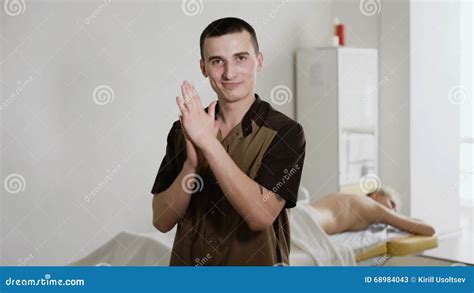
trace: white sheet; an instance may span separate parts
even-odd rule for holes
[[[355,265],[355,256],[371,248],[392,238],[403,236],[409,234],[388,226],[373,225],[368,230],[353,232],[347,232],[329,236],[324,232],[315,219],[310,206],[306,204],[300,203],[290,211],[291,246],[290,261],[291,266],[309,266],[318,265],[322,266],[329,265],[340,266]],[[102,265],[125,266],[168,266],[176,228],[165,234],[158,232],[139,234],[128,232],[122,232],[87,256],[70,265]]]
[[[290,215],[291,247],[292,253],[290,253],[290,265],[297,265],[338,266],[355,266],[356,262],[354,254],[349,247],[333,242],[320,226],[318,223],[311,206],[307,204],[299,204],[291,210]],[[304,252],[310,260],[310,264],[298,262],[298,258],[291,257],[294,250]]]
[[[355,255],[359,255],[365,252],[382,243],[384,243],[391,239],[411,235],[408,233],[400,230],[393,227],[389,225],[383,224],[375,224],[368,227],[368,229],[360,231],[346,232],[328,236],[334,242],[345,246],[351,248]]]
[[[97,265],[104,266],[168,266],[171,254],[172,246],[176,229],[175,228],[167,233],[156,232],[140,234],[125,232],[121,232],[109,241],[85,257],[70,264],[73,266],[93,266]]]

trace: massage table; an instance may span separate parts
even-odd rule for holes
[[[121,232],[88,255],[68,265],[75,266],[168,266],[175,230],[169,232],[164,234],[160,232],[142,233]],[[433,236],[416,236],[397,231],[383,236],[383,229],[374,233],[373,229],[355,232],[347,232],[330,236],[331,241],[350,247],[354,253],[358,265],[384,265],[384,259],[393,256],[403,256],[417,254],[437,246],[437,238]],[[292,246],[290,254],[290,266],[315,266],[314,261],[305,253],[297,248]],[[390,227],[384,228],[390,231]],[[381,261],[376,257],[382,257]]]
[[[370,232],[370,228],[366,230],[357,232],[350,232],[342,233],[329,237],[334,241],[351,247],[354,252],[357,262],[362,262],[376,257],[383,256],[387,258],[395,256],[405,256],[417,254],[429,249],[436,248],[438,244],[438,240],[436,236],[428,236],[412,235],[395,229],[389,226],[388,226],[381,231],[393,230],[393,233],[388,232],[385,236],[371,238],[367,236]]]
[[[388,257],[397,256],[405,256],[417,254],[429,249],[438,247],[438,240],[437,236],[427,236],[413,235],[385,225],[386,231],[381,230],[385,234],[379,234],[374,240],[368,235],[369,231],[373,231],[374,227],[368,229],[362,232],[356,232],[359,234],[352,234],[353,232],[342,233],[330,238],[334,240],[343,243],[352,247],[356,258],[356,262],[362,262],[380,256]],[[340,187],[339,191],[344,193],[355,194],[362,196],[366,196],[364,192],[360,189],[360,184],[350,184]],[[383,228],[384,224],[379,224],[379,228]]]
[[[311,266],[318,265],[314,256],[318,255],[325,265],[363,265],[372,261],[377,265],[384,265],[388,258],[394,256],[404,256],[418,254],[426,250],[437,247],[437,236],[415,236],[384,224],[376,224],[363,231],[341,233],[329,236],[323,232],[320,242],[311,243],[311,237],[304,239],[305,235],[322,228],[315,224],[311,216],[311,208],[306,208],[310,200],[308,191],[298,195],[301,200],[298,201],[300,216],[296,222],[290,216],[290,223],[300,222],[300,226],[292,226],[291,233],[290,266]],[[69,265],[117,265],[122,266],[126,265],[143,266],[168,266],[176,227],[167,233],[155,232],[138,234],[129,232],[120,233],[88,255],[87,255]],[[334,247],[342,247],[345,252],[349,251],[351,261],[346,261],[347,253],[337,261],[333,261],[333,254],[341,252]],[[342,187],[341,191],[363,195],[357,185]],[[320,253],[321,251],[316,244],[324,244],[320,246],[326,248],[327,241],[335,245],[328,250],[326,255]],[[381,255],[383,259],[375,259]],[[298,246],[298,237],[300,241]]]

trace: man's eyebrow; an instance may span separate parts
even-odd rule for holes
[[[234,56],[247,55],[251,55],[246,51],[241,51],[243,52],[239,52],[232,55]]]
[[[246,55],[250,55],[249,52],[245,51],[241,51],[243,52],[239,52],[232,55],[235,56],[239,56]],[[210,61],[214,59],[220,59],[224,60],[225,59],[221,56],[216,55],[214,56],[210,56],[208,59],[208,61]]]

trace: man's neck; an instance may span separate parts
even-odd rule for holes
[[[221,125],[227,129],[231,129],[241,121],[248,110],[256,99],[252,92],[252,95],[238,101],[230,103],[227,102],[223,99],[219,99],[219,115],[218,119],[220,120]]]

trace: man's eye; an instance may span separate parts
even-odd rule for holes
[[[243,56],[238,56],[238,61],[245,61],[247,59],[246,56],[241,55]]]
[[[211,61],[211,64],[216,65],[220,64],[220,63],[223,61],[219,59],[215,59]]]

